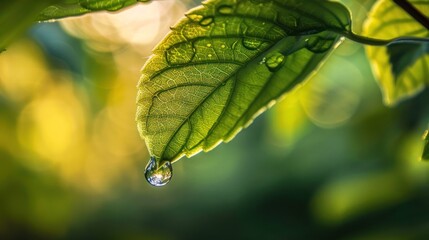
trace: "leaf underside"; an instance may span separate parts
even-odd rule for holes
[[[405,43],[398,41],[386,47],[375,47],[367,46],[366,50],[376,78],[382,90],[385,103],[389,105],[395,104],[401,100],[413,96],[424,88],[429,85],[429,57],[428,42],[423,42]],[[390,39],[398,37],[409,36],[424,38],[429,38],[429,30],[426,29],[400,8],[391,0],[380,0],[372,9],[365,25],[364,34],[372,37],[379,38]],[[429,17],[429,0],[409,0],[419,11]]]
[[[0,1],[0,53],[16,38],[28,29],[36,21],[44,21],[57,19],[66,17],[82,15],[83,14],[100,11],[116,11],[139,2],[147,2],[151,0],[35,0],[15,0],[13,1]]]
[[[175,161],[184,155],[189,157],[202,150],[208,151],[223,141],[229,141],[243,128],[249,125],[254,117],[261,113],[283,95],[309,76],[340,41],[340,36],[336,33],[350,29],[350,18],[348,10],[339,3],[309,0],[211,0],[187,13],[185,18],[181,19],[161,43],[154,49],[154,53],[144,66],[138,87],[137,106],[137,123],[140,134],[145,140],[151,155],[156,157],[158,161]]]

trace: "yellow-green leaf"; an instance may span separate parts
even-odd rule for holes
[[[426,130],[423,136],[423,141],[424,139],[425,144],[422,157],[423,160],[429,160],[429,130]]]
[[[429,56],[427,47],[429,43],[421,42],[407,42],[395,41],[387,47],[379,47],[367,46],[366,49],[376,78],[382,90],[385,104],[392,105],[403,99],[414,95],[429,85]],[[391,39],[406,36],[423,37],[421,38],[429,37],[429,31],[412,17],[390,0],[380,0],[371,11],[364,28],[364,34],[374,38]],[[409,0],[419,11],[429,16],[429,0]]]
[[[258,115],[283,95],[305,80],[316,69],[329,53],[340,41],[340,36],[336,32],[350,31],[350,18],[348,10],[341,4],[327,1],[299,0],[210,0],[186,14],[186,18],[181,19],[161,43],[154,49],[154,53],[144,66],[142,76],[138,86],[138,98],[137,123],[140,134],[145,140],[151,154],[159,161],[174,161],[185,155],[189,157],[202,150],[208,151],[223,141],[229,141],[243,128],[249,125],[254,117]]]

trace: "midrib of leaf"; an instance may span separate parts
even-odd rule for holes
[[[205,102],[221,87],[223,82],[221,82],[216,86],[207,85],[207,87],[213,87],[213,89],[202,101],[195,105],[195,108],[184,119],[177,128],[174,133],[170,138],[162,151],[163,155],[166,151],[166,148],[170,145],[171,141],[175,138],[177,134],[186,123],[188,123],[189,119],[201,106]],[[241,68],[237,68],[237,70],[232,73],[231,77],[226,79],[225,81],[229,81],[232,79],[233,83],[232,90],[231,90],[227,101],[221,113],[213,125],[209,130],[207,135],[210,135],[214,129],[218,126],[219,122],[226,110],[228,110],[229,106],[231,102],[231,98],[236,90],[236,86],[238,79],[236,78]],[[260,61],[259,59],[263,53],[255,55],[249,62],[243,64],[238,62],[224,61],[221,63],[232,63],[240,66],[245,68],[249,65]],[[232,135],[240,121],[247,115],[250,109],[249,107],[238,119],[233,127],[229,132],[224,135],[228,136]],[[275,74],[273,73],[260,90],[258,94],[255,98],[250,105],[251,106],[258,100],[261,94],[265,89],[273,78]],[[204,62],[188,64],[179,65],[173,66],[179,68],[185,66],[196,65],[201,64],[218,63],[221,61],[215,61],[211,62],[205,61]],[[172,67],[161,70],[154,75],[154,77],[172,68]],[[199,145],[207,139],[203,138],[200,142],[189,148],[192,149]],[[300,78],[305,77],[308,71],[305,71],[300,74]],[[189,83],[187,84],[183,84],[183,87],[194,85],[194,83]],[[188,137],[184,144],[184,146],[189,139],[191,132],[190,130]],[[267,52],[276,46],[272,46],[272,47],[263,52]],[[308,67],[313,62],[309,62],[305,65]],[[264,41],[271,42],[267,39],[263,39]],[[166,89],[161,92],[167,91],[172,89]],[[276,98],[280,97],[283,93],[275,97]],[[181,151],[185,148],[183,146],[179,151]],[[177,45],[185,42],[180,42],[175,45]],[[284,88],[282,92],[288,90]],[[223,38],[217,37],[221,40]],[[160,157],[163,159],[164,155]],[[287,87],[293,87],[292,85]],[[257,113],[258,116],[261,113]],[[253,38],[257,37],[251,36]],[[260,37],[259,40],[262,40]]]
[[[173,134],[167,142],[167,143],[162,151],[163,155],[165,153],[166,149],[170,144],[172,140],[173,140],[184,125],[184,124],[188,122],[190,117],[201,107],[201,104],[205,103],[219,88],[222,84],[223,83],[219,83],[218,85],[214,87],[212,91],[204,98],[200,101],[185,119],[180,124],[174,132]],[[236,82],[234,81],[233,80],[234,84],[230,93],[226,104],[222,111],[222,113],[224,113],[227,109],[232,96],[235,90],[235,86]],[[221,114],[220,114],[217,119],[214,125],[210,128],[209,133],[211,133],[211,132],[214,128],[218,124],[219,120],[223,114]],[[182,151],[184,148],[184,146],[189,139],[190,137],[191,131],[189,131],[189,135],[184,144],[179,151]],[[203,139],[194,146],[191,147],[191,149],[200,144],[205,139]],[[235,76],[238,70],[232,75]],[[225,80],[227,81],[232,78],[229,78]],[[244,64],[245,67],[248,64]],[[161,156],[161,159],[163,159],[163,156]]]

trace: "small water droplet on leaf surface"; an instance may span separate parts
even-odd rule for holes
[[[243,42],[244,47],[245,47],[250,50],[254,50],[259,48],[262,44],[262,41],[258,39],[254,38],[245,38],[244,37]]]
[[[218,9],[219,13],[226,15],[231,14],[235,11],[234,10],[231,6],[225,5],[221,6]]]
[[[327,51],[332,48],[336,41],[336,39],[334,38],[324,38],[317,36],[313,36],[306,40],[307,44],[307,49],[313,52],[318,53],[322,53]]]
[[[155,157],[151,157],[147,166],[146,165],[145,173],[145,177],[148,182],[153,186],[160,187],[166,185],[171,180],[173,171],[171,163],[169,161],[161,162],[160,164],[157,162]]]
[[[269,70],[271,71],[275,71],[279,69],[284,61],[285,57],[282,53],[276,52],[274,53],[273,53],[269,56],[266,58],[265,63]]]
[[[205,26],[209,25],[213,22],[213,18],[211,17],[205,17],[207,18],[203,18],[200,22],[199,21],[200,25]]]

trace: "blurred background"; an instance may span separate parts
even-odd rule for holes
[[[423,146],[422,135],[429,121],[429,91],[425,92],[392,108],[383,105],[380,91],[373,77],[362,46],[347,40],[339,47],[317,74],[303,87],[289,94],[228,144],[223,144],[209,153],[201,153],[191,159],[184,159],[174,164],[174,177],[167,186],[160,188],[151,187],[144,178],[144,169],[149,157],[144,143],[138,135],[134,118],[136,90],[141,68],[155,46],[187,9],[199,2],[164,0],[134,6],[117,13],[96,13],[54,22],[37,24],[0,55],[0,239],[278,239],[429,239],[429,163],[420,161]],[[372,1],[350,1],[345,1],[353,14],[357,33]]]

